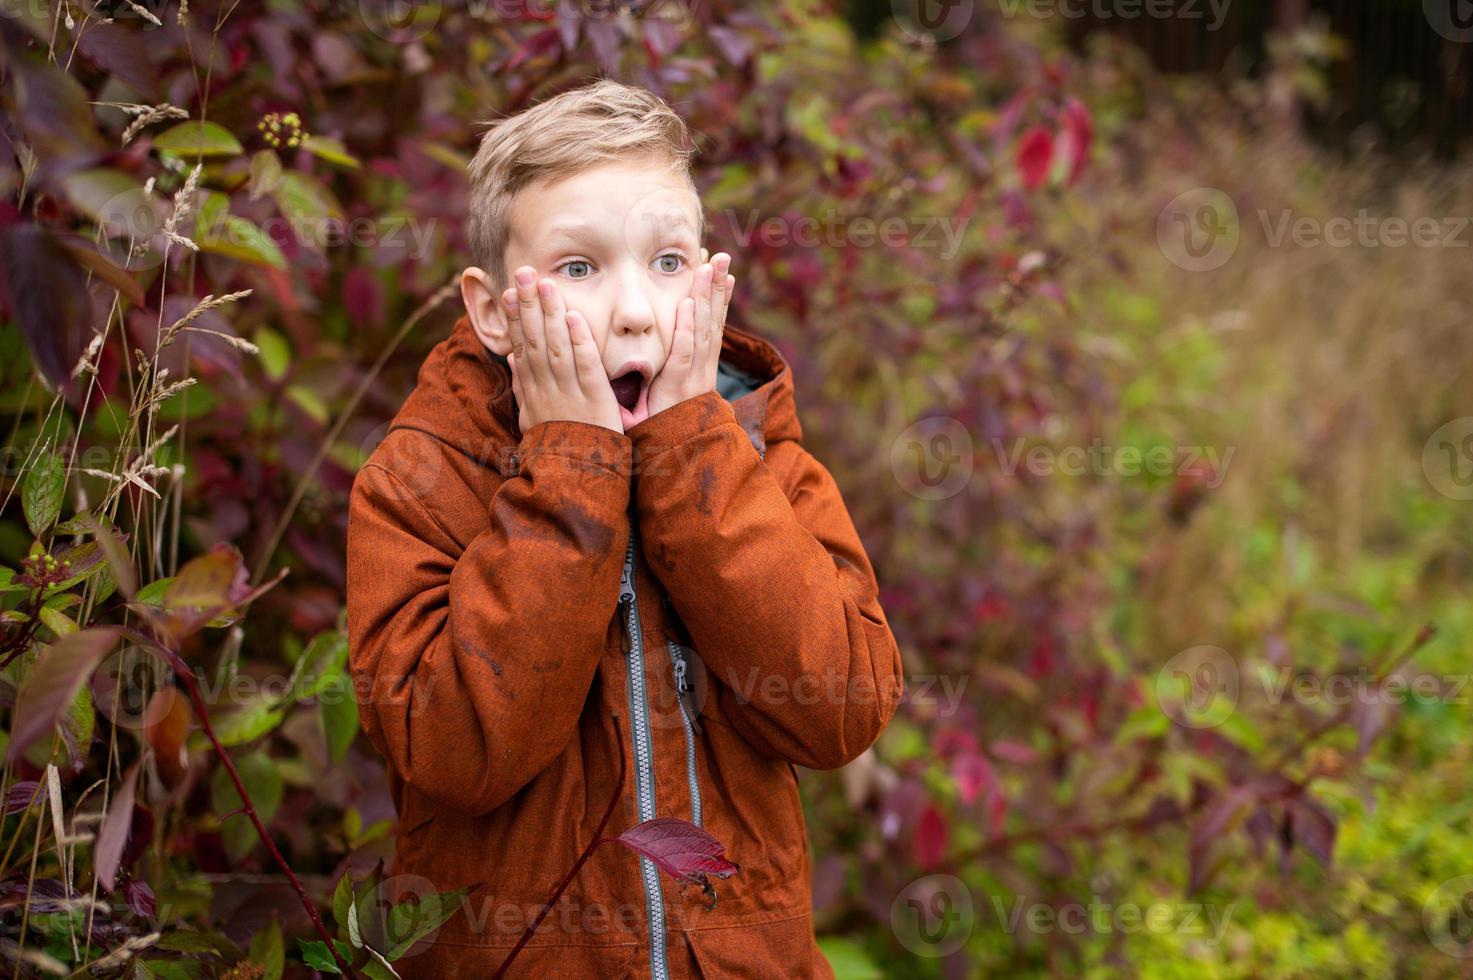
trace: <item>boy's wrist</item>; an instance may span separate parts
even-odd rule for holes
[[[624,433],[596,423],[572,420],[554,419],[535,424],[524,433],[514,452],[514,468],[518,473],[541,459],[554,459],[570,464],[575,468],[591,473],[608,472],[628,480],[631,476],[633,452],[631,440]]]
[[[631,444],[635,477],[663,471],[667,468],[650,465],[659,457],[696,438],[730,423],[745,435],[730,402],[713,390],[677,403],[653,415],[630,428],[626,434]]]

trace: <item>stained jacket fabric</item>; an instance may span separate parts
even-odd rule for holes
[[[464,315],[424,362],[415,388],[356,478],[350,502],[347,577],[350,666],[365,734],[384,758],[399,820],[384,896],[391,901],[474,886],[451,918],[394,965],[405,978],[490,977],[590,839],[616,790],[621,740],[626,771],[623,795],[604,837],[639,824],[627,630],[619,601],[630,541],[637,542],[633,565],[656,816],[690,819],[698,795],[703,827],[724,843],[738,874],[711,880],[717,901],[660,873],[656,898],[669,977],[833,977],[815,941],[811,916],[810,859],[795,767],[834,770],[866,750],[892,716],[903,693],[901,657],[879,601],[874,572],[831,474],[802,445],[791,371],[775,346],[731,324],[725,326],[718,389],[667,408],[623,433],[589,423],[553,419],[520,431],[507,361],[483,347]],[[651,977],[651,916],[638,854],[615,843],[598,847],[508,972],[507,977]],[[670,643],[687,653],[693,738],[682,716]]]

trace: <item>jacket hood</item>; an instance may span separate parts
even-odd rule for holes
[[[490,446],[516,446],[522,436],[507,357],[490,352],[474,333],[467,314],[460,315],[449,336],[432,349],[419,371],[417,384],[388,429],[411,428],[422,430],[460,451],[476,457]],[[796,412],[793,377],[789,364],[772,343],[729,323],[724,327],[716,390],[728,401],[759,454],[779,440],[801,440],[801,428]],[[501,452],[495,461],[500,470],[506,465],[507,455]]]

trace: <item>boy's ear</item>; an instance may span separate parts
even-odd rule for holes
[[[479,267],[467,267],[462,274],[460,283],[463,301],[471,325],[478,339],[492,352],[504,356],[511,351],[510,334],[505,312],[500,301],[500,291],[487,273]]]

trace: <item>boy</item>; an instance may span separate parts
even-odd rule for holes
[[[366,735],[385,758],[399,820],[392,887],[401,893],[476,887],[429,942],[395,965],[404,977],[491,977],[587,843],[616,793],[622,743],[627,777],[606,838],[656,816],[686,818],[716,836],[741,871],[714,883],[717,905],[626,847],[599,846],[511,967],[508,977],[832,977],[811,926],[810,861],[795,766],[834,770],[866,750],[895,712],[903,686],[900,654],[877,598],[876,578],[831,475],[801,447],[791,371],[774,346],[726,323],[729,256],[704,261],[702,208],[689,174],[690,140],[683,120],[651,92],[605,80],[540,103],[487,133],[471,166],[470,239],[476,262],[461,277],[465,313],[420,369],[417,385],[353,484],[348,537],[348,618],[352,668]]]

